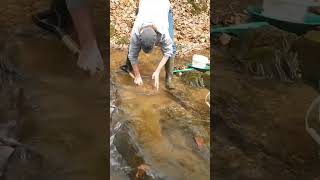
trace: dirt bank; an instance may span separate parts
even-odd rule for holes
[[[299,179],[313,180],[319,178],[319,173],[320,161],[318,155],[318,147],[305,130],[305,116],[308,108],[312,102],[319,94],[315,89],[303,80],[300,79],[290,83],[281,81],[276,78],[267,79],[261,79],[254,77],[233,61],[227,58],[228,50],[218,45],[214,50],[215,65],[214,74],[212,79],[213,95],[213,109],[212,116],[214,120],[213,131],[212,153],[213,171],[214,179],[232,180],[241,179],[273,179],[286,180]],[[235,12],[240,12],[252,2],[247,1],[236,1]],[[228,3],[222,3],[217,7],[217,12],[223,13],[224,9],[219,7],[229,7]],[[299,54],[300,61],[310,61],[304,57]],[[313,54],[318,50],[313,49]],[[223,18],[222,16],[216,18]]]
[[[305,130],[304,121],[305,114],[309,106],[318,93],[310,87],[302,83],[287,85],[276,81],[254,80],[239,73],[235,72],[234,67],[222,62],[218,61],[216,65],[213,90],[214,94],[214,109],[213,118],[215,119],[213,143],[213,152],[214,175],[216,179],[309,179],[313,179],[319,176],[318,169],[320,162],[317,156],[317,147]]]

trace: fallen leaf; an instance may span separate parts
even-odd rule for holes
[[[144,174],[145,176],[146,171],[150,169],[150,166],[145,164],[141,164],[138,168],[138,170],[136,174],[136,178],[143,178]]]
[[[204,144],[204,139],[201,137],[195,137],[195,140],[198,148],[200,149],[204,146],[205,142]]]

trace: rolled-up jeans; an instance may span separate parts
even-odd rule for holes
[[[174,24],[173,13],[172,8],[170,8],[168,17],[169,27],[169,33],[171,40],[172,38],[173,46],[173,57],[176,53],[176,46],[174,40]]]

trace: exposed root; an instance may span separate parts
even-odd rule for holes
[[[230,44],[231,58],[245,67],[246,71],[253,75],[266,79],[278,78],[279,80],[287,82],[296,80],[300,79],[300,69],[298,61],[298,57],[297,53],[292,50],[292,46],[293,42],[297,39],[296,35],[285,32],[274,27],[270,27],[266,28],[262,28],[255,30],[242,34],[237,38],[233,40]]]

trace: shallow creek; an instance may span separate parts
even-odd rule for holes
[[[118,93],[117,102],[117,107],[112,118],[111,127],[111,172],[113,180],[124,179],[125,175],[131,179],[135,177],[139,165],[147,165],[146,173],[148,178],[155,179],[209,179],[210,171],[208,158],[204,158],[201,154],[206,154],[197,148],[194,139],[195,131],[207,138],[207,144],[209,144],[209,123],[201,122],[195,120],[194,114],[183,108],[172,94],[165,89],[164,82],[164,69],[160,77],[160,88],[157,92],[153,87],[154,82],[151,78],[152,73],[161,58],[161,53],[157,51],[151,55],[144,54],[139,57],[141,74],[144,84],[139,87],[135,86],[131,77],[121,71],[119,67],[125,60],[127,51],[111,50],[111,70],[112,80]],[[178,89],[189,96],[190,106],[197,104],[198,111],[206,114],[209,118],[209,107],[203,102],[209,90],[191,88],[181,83],[177,77],[174,81]],[[125,152],[122,148],[128,148]],[[119,172],[123,172],[120,178]]]

